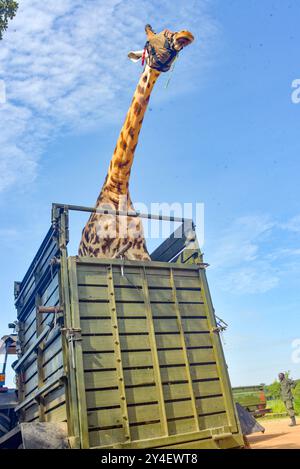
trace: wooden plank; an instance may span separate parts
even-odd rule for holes
[[[51,421],[53,422],[58,421],[62,421],[66,419],[65,407],[64,403],[65,403],[64,387],[58,388],[53,391],[46,396],[44,401],[45,403],[45,421]],[[39,413],[38,404],[34,403],[25,410],[25,421],[30,421],[38,417]]]
[[[229,425],[228,424],[228,419],[226,413],[220,413],[220,414],[201,416],[200,415],[199,421],[201,430],[211,429],[212,428],[216,428]]]
[[[196,397],[202,397],[206,396],[222,394],[222,391],[220,382],[219,380],[217,381],[197,382],[193,382],[193,387]]]
[[[104,334],[111,333],[112,331],[111,319],[104,319],[101,318],[97,319],[81,319],[82,334]],[[121,334],[140,333],[147,332],[147,322],[145,317],[138,317],[132,318],[121,319],[118,321],[119,333]]]
[[[123,368],[132,367],[142,367],[153,366],[153,359],[151,353],[151,351],[147,352],[143,352],[135,351],[133,352],[123,352],[122,355],[122,362]]]
[[[187,376],[186,369],[184,364],[181,365],[183,366],[177,367],[167,367],[161,368],[161,375],[162,383],[165,384],[170,382],[183,381],[187,381]]]
[[[187,288],[196,288],[200,290],[201,290],[199,280],[197,276],[188,276],[186,277],[182,275],[179,276],[181,277],[176,277],[176,275],[174,275],[174,282],[177,290],[182,288],[186,289]]]
[[[109,307],[109,303],[101,303],[85,302],[81,301],[83,302],[79,302],[79,306],[80,316],[82,318],[100,318],[104,316],[106,317],[110,315]]]
[[[34,374],[30,374],[32,375],[25,381],[24,382],[24,389],[25,393],[28,393],[30,390],[31,389],[37,385],[37,370],[36,368]],[[25,377],[26,379],[26,374]]]
[[[184,360],[182,350],[159,350],[158,353],[160,366],[183,364],[184,364]]]
[[[23,334],[25,334],[32,325],[33,324],[35,324],[36,314],[36,308],[37,307],[33,306],[30,311],[30,312],[24,321],[23,323],[22,321]]]
[[[55,407],[65,402],[65,390],[64,386],[59,386],[61,387],[57,387],[52,391],[51,391],[45,395],[44,400],[44,407],[46,412],[49,411]]]
[[[31,422],[29,421],[36,419],[39,415],[38,403],[34,403],[24,411],[21,413],[22,417],[22,422]]]
[[[105,268],[101,271],[96,267],[92,267],[87,270],[80,269],[82,268],[77,269],[77,280],[79,285],[96,285],[98,286],[103,285],[107,287],[106,269]]]
[[[181,316],[206,316],[205,308],[203,304],[188,304],[180,303],[179,306]],[[174,303],[151,303],[151,308],[153,316],[174,316]]]
[[[55,275],[44,289],[44,290],[40,298],[42,306],[43,305],[49,304],[50,298],[51,300],[52,301],[50,302],[55,301],[58,299],[58,274],[55,274]],[[56,300],[53,300],[53,295],[55,295],[56,299]]]
[[[100,301],[98,300],[103,300],[107,301],[108,299],[108,291],[107,287],[97,286],[93,286],[86,285],[82,286],[79,286],[78,289],[79,301],[86,300],[93,301],[95,300]]]
[[[177,319],[176,317],[170,318],[158,319],[154,319],[153,322],[154,323],[155,333],[162,333],[179,332],[178,323],[177,324]]]
[[[85,372],[85,385],[86,389],[93,389],[117,387],[118,385],[118,380],[117,376],[116,371],[100,371],[98,372],[95,371],[91,372]]]
[[[159,398],[158,391],[156,386],[155,384],[151,386],[139,387],[126,388],[126,398],[129,406],[130,404],[134,405],[142,403],[153,402],[158,402]]]
[[[144,300],[143,295],[142,289],[133,286],[129,286],[125,288],[119,288],[115,286],[114,292],[115,294],[116,301],[142,301]]]
[[[111,319],[104,319],[101,318],[97,319],[81,319],[81,325],[82,333],[83,335],[88,334],[103,334],[112,333]]]
[[[89,428],[92,429],[92,428],[103,429],[103,427],[107,427],[118,426],[122,424],[122,417],[121,408],[114,408],[112,409],[104,409],[96,411],[89,411],[88,416]],[[129,419],[130,425],[137,423],[146,422],[150,422],[154,420],[159,420],[159,411],[158,404],[152,404],[154,405],[141,406],[129,407],[128,412]]]
[[[125,317],[130,316],[128,317],[139,316],[144,316],[145,314],[145,305],[143,302],[135,303],[118,303],[117,301],[116,305],[117,315],[119,317]]]
[[[180,337],[179,334],[170,334],[167,333],[163,334],[157,334],[157,348],[168,348],[181,347]],[[185,335],[187,347],[211,347],[211,340],[208,334],[187,334]]]
[[[163,386],[164,397],[167,402],[169,400],[190,398],[190,394],[189,387],[188,383],[182,384],[167,384]]]
[[[54,357],[58,352],[62,350],[62,339],[61,335],[58,335],[54,341],[48,346],[46,346],[43,352],[43,362],[44,364]]]
[[[170,288],[170,281],[169,272],[168,274],[164,276],[150,275],[147,272],[147,277],[149,289],[149,291],[153,290],[155,288]]]
[[[187,347],[201,347],[199,346],[206,347],[211,347],[212,345],[211,338],[210,334],[194,334],[186,333],[185,336]]]
[[[193,414],[192,401],[182,400],[184,401],[178,401],[166,403],[166,409],[167,417],[168,419],[172,419],[186,417],[193,417]]]
[[[108,390],[86,391],[86,397],[87,407],[89,411],[95,409],[105,407],[111,407],[120,405],[120,395],[118,389],[112,389]]]
[[[88,410],[97,409],[103,407],[111,407],[120,405],[120,395],[118,389],[102,389],[104,390],[88,391],[86,393]],[[151,402],[158,402],[158,395],[156,386],[144,386],[146,387],[126,388],[126,398],[128,405],[134,405]]]
[[[120,270],[116,271],[114,271],[114,284],[117,288],[121,286],[127,287],[140,287],[142,286],[142,282],[141,277],[139,272],[135,270],[134,268],[135,272],[134,274],[131,270],[127,271],[125,268],[124,275],[121,274]]]
[[[133,406],[128,408],[128,412],[129,420],[130,424],[141,422],[149,422],[155,420],[159,420],[160,418],[159,409],[159,405],[157,404],[150,404],[152,405],[148,405],[142,406],[144,405]]]
[[[176,282],[178,278],[184,279],[191,278],[197,278],[197,279],[199,283],[199,277],[198,273],[199,271],[199,267],[194,265],[175,264],[172,264],[173,274],[174,272],[174,278],[175,282]]]
[[[163,435],[162,428],[160,422],[158,423],[143,425],[131,426],[130,428],[131,434],[131,438],[133,441],[140,440],[149,439],[161,436]]]
[[[113,428],[115,429],[110,429],[99,431],[89,431],[89,438],[90,446],[91,448],[100,446],[101,447],[105,448],[110,445],[114,445],[113,444],[125,442],[124,428]]]
[[[63,358],[62,353],[57,354],[59,355],[54,356],[52,360],[51,360],[45,365],[44,366],[44,372],[45,380],[56,372],[63,367]]]
[[[219,378],[219,376],[216,364],[211,364],[213,365],[201,365],[191,366],[191,372],[192,378],[193,380],[204,379],[215,379]]]
[[[179,306],[181,317],[199,316],[204,317],[206,316],[206,312],[204,304],[186,304],[180,303]]]
[[[83,351],[86,352],[112,351],[111,352],[114,350],[113,343],[113,339],[112,335],[108,336],[98,335],[100,336],[83,336],[82,339],[82,343]]]
[[[189,349],[188,352],[189,361],[192,365],[192,363],[197,363],[214,362],[215,360],[215,354],[213,349]]]
[[[152,263],[147,263],[145,270],[147,278],[147,283],[151,276],[155,276],[159,278],[168,277],[169,279],[170,273],[170,264],[166,265],[162,267],[162,264],[159,264],[155,265]],[[160,268],[157,268],[158,265],[160,265]]]
[[[197,408],[199,412],[199,416],[201,414],[215,413],[220,412],[225,410],[225,406],[224,399],[223,397],[207,397],[209,398],[196,399],[197,404]]]
[[[122,414],[120,406],[119,408],[107,409],[103,409],[99,411],[88,411],[87,415],[88,419],[88,425],[90,430],[94,428],[101,429],[99,428],[107,427],[118,426],[122,425]]]
[[[58,407],[49,411],[45,414],[45,418],[46,422],[62,422],[67,421],[67,413],[66,404],[63,404]]]
[[[37,372],[37,364],[35,360],[32,364],[31,364],[26,368],[24,368],[22,374],[23,372],[24,381],[26,382],[30,380]]]
[[[169,431],[170,435],[176,435],[193,432],[197,431],[194,418],[190,418],[177,420],[173,420],[169,421],[168,422]]]
[[[140,385],[150,383],[155,383],[153,368],[147,368],[145,369],[140,369],[124,370],[124,375],[125,387],[127,386]]]
[[[181,341],[179,333],[177,334],[157,334],[156,337],[157,347],[158,349],[177,348],[181,348]]]
[[[200,291],[201,290],[177,290],[179,289],[176,290],[177,294],[178,302],[191,302],[189,303],[196,302],[203,302],[203,297]]]
[[[131,350],[140,350],[145,349],[150,350],[150,343],[149,336],[148,334],[145,334],[141,335],[124,335],[120,336],[120,343],[122,351]]]
[[[115,357],[114,352],[106,353],[96,353],[92,354],[83,353],[83,360],[84,368],[85,370],[104,369],[115,369],[116,367]]]
[[[169,302],[173,303],[173,299],[172,290],[171,288],[166,289],[164,288],[156,288],[154,289],[149,289],[149,293],[150,301],[153,302],[158,302],[162,303],[165,302]]]

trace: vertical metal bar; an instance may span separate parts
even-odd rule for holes
[[[225,404],[225,408],[229,426],[237,428],[237,422],[234,404],[231,391],[231,386],[224,354],[219,335],[214,330],[217,326],[214,313],[214,310],[204,269],[199,269],[199,277],[203,299],[209,327],[217,368]]]
[[[188,380],[189,394],[191,397],[193,412],[195,421],[196,431],[200,431],[199,419],[196,400],[193,385],[191,374],[188,354],[187,347],[185,339],[185,336],[182,324],[182,319],[179,305],[177,295],[174,274],[172,267],[170,270],[170,281],[172,289],[174,303],[175,305],[175,310],[177,318],[178,327],[180,335],[181,344],[186,371]]]
[[[89,439],[87,415],[86,395],[84,373],[82,349],[82,342],[80,336],[80,340],[74,340],[74,355],[76,374],[76,383],[77,391],[78,409],[80,429],[80,434],[81,448],[84,449],[89,448]],[[74,329],[79,330],[81,329],[80,318],[78,292],[77,267],[76,258],[69,258],[68,262],[69,270],[69,276],[71,299],[72,325]]]
[[[25,400],[25,381],[24,372],[22,369],[18,369],[17,372],[17,381],[18,399],[19,404]],[[24,322],[18,321],[17,331],[18,333],[18,339],[20,343],[21,347],[22,355],[24,352]],[[22,409],[20,413],[20,422],[24,422],[26,420],[25,417],[25,411]],[[20,356],[18,356],[19,360]]]
[[[69,345],[66,334],[63,334],[63,354],[64,368],[68,377],[67,383],[68,391],[66,395],[66,402],[68,418],[68,430],[72,447],[76,448],[80,448],[80,426],[79,421],[76,385],[76,378],[75,371],[70,361]],[[68,229],[68,212],[65,210],[60,212],[58,228],[58,242],[60,250],[60,279],[62,300],[62,304],[64,311],[65,329],[72,328],[70,299],[69,282],[68,272],[67,251]]]
[[[43,360],[44,340],[38,345],[37,354],[37,361],[38,383],[38,388],[41,388],[44,384],[44,375]],[[38,308],[41,304],[41,297],[38,293],[36,296],[36,332],[37,338],[42,332],[42,325],[43,315],[38,313]],[[44,400],[41,395],[38,402],[39,410],[39,422],[45,422],[45,413]]]
[[[157,345],[156,341],[154,324],[152,314],[151,304],[145,267],[141,267],[141,274],[143,290],[145,307],[147,319],[149,334],[149,338],[150,344],[153,363],[155,381],[158,389],[159,399],[158,398],[159,406],[159,411],[161,424],[162,428],[162,432],[164,436],[168,436],[169,434],[167,418],[164,398],[163,387],[161,378],[159,358],[157,349]]]
[[[107,268],[108,292],[110,313],[112,325],[112,330],[116,365],[118,382],[118,386],[120,395],[120,402],[122,414],[122,423],[124,431],[124,435],[127,443],[131,442],[131,437],[127,404],[126,395],[125,383],[122,362],[122,358],[118,322],[116,306],[114,285],[113,274],[113,269],[111,264]]]

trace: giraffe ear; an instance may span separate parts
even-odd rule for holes
[[[139,50],[141,51],[131,51],[128,53],[128,57],[131,61],[136,62],[137,62],[141,59],[143,54],[143,50]]]

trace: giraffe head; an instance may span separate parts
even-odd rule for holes
[[[173,32],[167,29],[157,34],[153,31],[150,25],[146,25],[146,33],[148,41],[147,41],[144,52],[143,50],[128,53],[128,57],[135,62],[144,57],[147,65],[148,66],[161,72],[165,72],[169,70],[172,64],[180,51],[185,47],[194,41],[194,37],[192,33],[186,30],[184,30],[177,32]]]
[[[185,47],[189,45],[194,41],[194,37],[192,33],[186,30],[182,30],[184,31],[177,32],[173,34],[172,43],[172,47],[178,52],[182,50]]]

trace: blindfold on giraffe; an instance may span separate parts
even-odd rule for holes
[[[142,59],[142,65],[147,64],[150,68],[158,70],[160,72],[168,72],[177,57],[179,52],[194,41],[194,37],[192,33],[186,30],[183,30],[179,32],[173,32],[167,29],[157,34],[155,33],[150,25],[146,25],[145,29],[147,37],[147,41],[143,50],[136,51],[132,51],[127,55],[132,61],[136,62]]]

